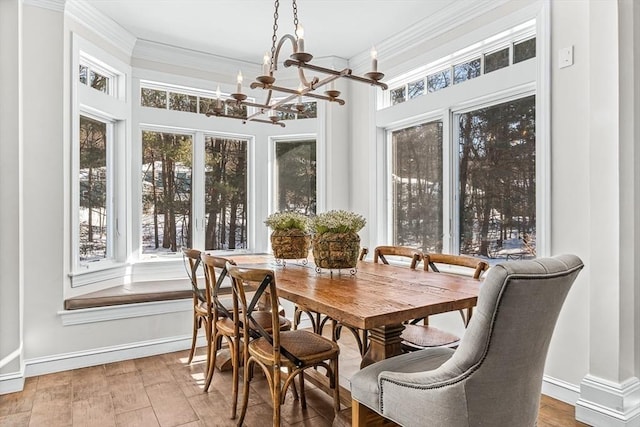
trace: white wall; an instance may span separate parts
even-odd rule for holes
[[[632,419],[640,366],[638,272],[637,227],[640,222],[638,176],[640,172],[636,130],[638,94],[634,22],[639,22],[637,9],[630,0],[593,2],[561,0],[549,2],[551,48],[550,203],[550,254],[575,253],[586,264],[568,297],[555,330],[546,365],[545,391],[569,402],[581,397],[581,408],[588,418],[598,411],[595,403],[616,416],[620,426]],[[27,361],[27,375],[109,359],[109,354],[91,358],[105,349],[123,355],[118,349],[142,348],[148,343],[160,343],[148,351],[187,344],[191,318],[189,311],[63,327],[58,311],[62,309],[64,291],[69,285],[69,143],[70,127],[69,86],[69,30],[73,30],[128,62],[128,56],[79,25],[65,26],[63,12],[24,4],[22,32],[16,28],[19,0],[0,2],[0,48],[3,60],[0,66],[0,162],[0,195],[1,275],[0,297],[0,362],[24,343],[24,357],[11,358],[0,370],[0,380],[23,375],[21,361]],[[386,196],[380,191],[383,161],[379,147],[380,131],[375,130],[375,88],[355,83],[341,84],[347,103],[346,107],[327,106],[327,123],[313,130],[325,146],[319,156],[329,166],[320,183],[327,195],[318,205],[325,208],[348,208],[363,214],[370,222],[361,233],[362,245],[377,245],[385,225],[375,217]],[[452,31],[422,41],[394,56],[381,53],[380,68],[396,74],[415,66],[416,58],[434,57],[455,40],[489,25],[504,26],[506,16],[539,13],[546,1],[511,1]],[[194,67],[178,69],[144,59],[131,61],[139,68],[205,81],[213,76]],[[267,141],[271,131],[256,129],[256,172],[268,170]],[[573,45],[574,66],[558,69],[557,50]],[[262,195],[255,207],[256,218],[265,216],[269,208],[265,181],[257,189]],[[20,314],[21,261],[24,265],[25,312]],[[22,36],[22,72],[7,58],[20,59],[19,38]],[[256,249],[266,249],[267,234],[256,236]],[[310,130],[292,126],[281,132],[306,133]],[[27,159],[21,174],[19,158],[20,148]],[[24,208],[21,212],[19,183],[22,176]],[[23,244],[23,258],[16,251],[16,240]],[[20,229],[6,224],[24,224],[23,238],[19,237]],[[24,125],[20,125],[19,111],[24,111]],[[18,107],[22,88],[23,108]]]
[[[0,163],[0,232],[0,325],[4,325],[0,334],[0,376],[19,377],[22,366],[22,330],[23,254],[21,241],[22,227],[22,199],[21,195],[22,153],[21,109],[22,97],[20,82],[20,75],[22,63],[20,50],[21,38],[21,3],[17,0],[0,1],[0,87]],[[0,393],[4,389],[0,383]]]

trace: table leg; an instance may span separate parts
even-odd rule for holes
[[[401,324],[397,324],[373,329],[369,330],[369,349],[363,357],[360,366],[363,368],[373,363],[402,353],[402,346],[401,333],[406,328]]]

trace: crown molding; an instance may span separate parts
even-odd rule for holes
[[[65,8],[65,0],[22,0],[23,5],[27,5],[46,9],[59,12],[63,12]]]
[[[453,2],[432,15],[410,26],[393,36],[375,45],[378,53],[378,58],[383,58],[387,61],[392,61],[395,56],[405,52],[421,42],[435,38],[491,10],[506,4],[512,0],[464,0]],[[352,69],[358,72],[366,72],[371,60],[369,50],[352,57],[349,61]]]
[[[67,0],[65,10],[66,15],[84,25],[103,39],[109,41],[117,48],[123,52],[128,56],[131,56],[136,44],[137,38],[115,22],[101,13],[88,3],[78,0]]]
[[[260,69],[260,64],[234,59],[194,50],[187,49],[152,41],[142,39],[138,39],[132,56],[137,59],[163,63],[173,65],[207,71],[215,70],[217,73],[235,75],[239,69],[243,69],[243,74],[248,75],[252,75]]]

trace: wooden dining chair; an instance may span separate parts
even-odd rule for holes
[[[414,351],[426,348],[441,347],[448,347],[455,348],[459,343],[460,339],[457,335],[437,329],[428,324],[428,318],[413,319],[409,324],[405,325],[405,329],[402,334],[403,344],[404,351]],[[423,254],[424,271],[440,272],[440,269],[446,266],[462,267],[470,270],[469,272],[475,279],[479,279],[484,271],[490,267],[487,262],[479,258],[463,255],[457,255],[433,253]],[[472,308],[468,308],[466,313],[462,310],[459,311],[465,327],[467,326],[472,314]]]
[[[461,267],[469,269],[474,279],[479,279],[485,271],[489,270],[489,264],[484,260],[480,258],[464,255],[457,255],[437,253],[431,253],[427,254],[424,254],[424,269],[427,271],[441,272],[437,265],[443,266],[444,265],[448,266]],[[461,314],[466,328],[472,314],[472,308],[468,308],[466,315],[461,309],[460,314]]]
[[[234,334],[232,317],[233,309],[233,297],[230,304],[224,304],[220,298],[220,288],[227,276],[226,263],[235,264],[233,260],[226,258],[213,256],[202,252],[201,259],[204,268],[206,288],[210,290],[211,300],[211,317],[213,320],[212,324],[210,345],[208,345],[206,378],[204,388],[204,392],[208,392],[213,376],[215,369],[216,355],[221,346],[223,337],[227,342],[231,357],[234,381],[237,396],[237,367],[235,362],[238,358],[237,346],[235,342],[236,335]]]
[[[212,296],[213,318],[217,319],[213,323],[211,345],[209,350],[207,374],[204,389],[207,393],[212,381],[215,368],[217,353],[221,346],[222,339],[225,339],[228,345],[231,359],[232,371],[232,406],[231,419],[236,418],[239,378],[239,371],[243,361],[240,346],[243,337],[247,336],[242,329],[241,310],[238,304],[238,300],[233,294],[229,305],[220,300],[220,289],[228,274],[227,265],[236,265],[233,260],[227,258],[209,255],[204,253],[200,255],[205,271],[205,277]],[[257,325],[267,331],[272,331],[273,320],[271,312],[263,310],[256,310],[253,315]],[[292,327],[290,321],[281,315],[278,308],[276,314],[277,322],[280,330],[288,330]],[[245,295],[254,295],[249,292]],[[221,271],[216,275],[216,270]]]
[[[280,426],[282,405],[289,387],[293,384],[295,377],[299,377],[300,387],[300,399],[302,408],[306,408],[304,384],[304,373],[306,369],[322,367],[326,369],[329,380],[329,385],[333,392],[334,412],[338,413],[340,409],[339,392],[339,376],[338,365],[339,347],[335,342],[307,330],[298,330],[282,331],[277,328],[269,330],[262,327],[257,316],[260,312],[256,308],[261,298],[266,298],[269,303],[273,324],[277,323],[278,297],[275,274],[272,270],[247,268],[227,264],[227,270],[232,279],[232,285],[239,309],[241,333],[244,337],[252,336],[252,340],[244,339],[242,347],[244,360],[243,389],[243,401],[238,426],[242,425],[247,410],[253,366],[257,365],[262,369],[269,385],[273,408],[273,426]],[[244,288],[245,282],[255,289],[255,294],[249,300]]]
[[[212,319],[211,304],[210,295],[204,287],[200,287],[198,281],[198,276],[201,259],[200,260],[201,251],[191,248],[182,248],[183,257],[188,263],[187,273],[192,287],[193,313],[192,341],[187,363],[191,363],[195,353],[198,333],[201,327],[204,329],[208,347],[210,346]]]
[[[387,257],[390,259],[395,258],[395,259],[406,258],[410,260],[410,269],[416,269],[417,265],[422,261],[423,257],[422,252],[414,248],[403,246],[377,246],[374,251],[374,257],[373,262],[377,263],[380,262],[384,264],[389,264]]]

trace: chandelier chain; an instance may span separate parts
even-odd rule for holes
[[[294,28],[297,36],[298,28],[298,19],[297,12],[298,12],[297,8],[297,4],[296,0],[292,0],[293,11],[294,21]]]
[[[279,16],[278,12],[279,4],[279,0],[275,0],[274,22],[273,27],[272,43],[271,52],[271,67],[270,71],[274,70],[276,66],[275,62],[276,48],[277,40],[278,20]]]

